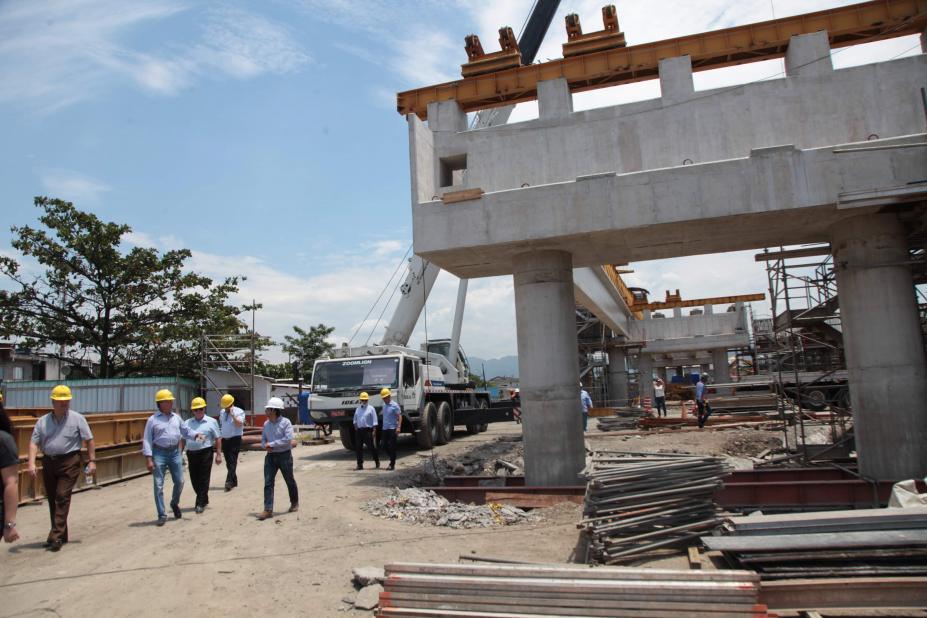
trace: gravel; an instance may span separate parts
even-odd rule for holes
[[[385,496],[374,499],[362,506],[363,510],[377,517],[452,528],[478,528],[501,527],[535,520],[534,516],[516,507],[494,503],[483,505],[468,505],[452,502],[429,490],[415,488],[401,489],[396,488]]]

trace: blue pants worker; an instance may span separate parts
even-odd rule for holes
[[[270,452],[265,455],[264,470],[264,510],[269,513],[273,512],[275,482],[277,471],[280,471],[287,486],[291,507],[297,506],[299,502],[297,485],[293,473],[293,459],[291,450],[280,452]]]
[[[655,403],[658,415],[667,416],[666,401],[665,396],[660,397],[655,397]]]
[[[170,505],[175,518],[180,518],[179,500],[184,486],[182,455],[179,447],[165,448],[152,446],[152,457],[154,466],[153,473],[154,498],[159,520],[166,518],[166,513],[163,495],[163,490],[165,479],[165,473],[169,470],[173,484],[173,490]]]

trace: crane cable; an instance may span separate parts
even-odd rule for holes
[[[411,242],[402,258],[391,276],[362,321],[358,325],[354,332],[349,339],[347,343],[350,346],[356,335],[366,322],[379,302],[388,287],[391,283],[412,249],[412,244]]]

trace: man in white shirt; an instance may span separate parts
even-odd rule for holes
[[[241,445],[245,415],[243,410],[234,406],[235,398],[230,394],[226,393],[221,399],[220,404],[222,411],[220,415],[221,437],[221,449],[226,461],[227,475],[224,488],[226,493],[238,485],[237,472],[237,466]]]
[[[665,384],[662,379],[657,378],[653,381],[654,399],[657,412],[657,416],[667,417],[667,413],[665,395]]]

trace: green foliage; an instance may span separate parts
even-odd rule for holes
[[[99,377],[157,374],[197,377],[199,369],[199,334],[248,332],[237,316],[243,309],[227,303],[230,295],[238,291],[239,277],[231,277],[215,285],[210,278],[185,270],[184,264],[193,255],[186,249],[161,252],[155,249],[135,247],[125,252],[121,239],[132,230],[128,225],[101,221],[96,215],[76,209],[70,202],[38,196],[34,204],[43,212],[39,219],[46,229],[12,226],[13,247],[45,268],[43,276],[30,277],[21,272],[20,265],[12,258],[0,256],[0,272],[14,283],[14,292],[0,291],[0,335],[23,338],[24,345],[37,349],[63,344],[99,361]]]
[[[487,384],[482,377],[471,372],[469,375],[469,381],[474,383],[477,388],[486,388]]]
[[[328,327],[321,323],[316,326],[311,326],[308,331],[296,326],[292,327],[296,336],[284,336],[285,342],[282,347],[283,351],[289,354],[292,359],[300,363],[300,370],[305,380],[310,380],[314,361],[320,357],[331,353],[335,347],[325,339],[334,331],[334,327]]]

